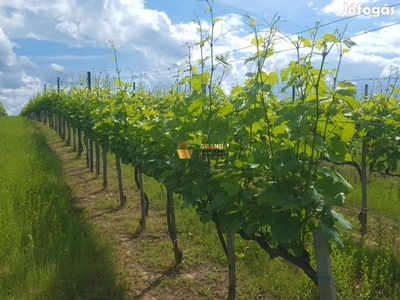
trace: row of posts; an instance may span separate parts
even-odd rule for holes
[[[57,114],[53,117],[52,109],[50,109],[49,116],[49,124],[59,135],[63,140],[66,140],[66,144],[69,145],[71,144],[71,137],[73,141],[73,145],[74,153],[77,149],[76,140],[76,133],[77,129],[75,128],[72,129],[73,133],[71,136],[71,126],[64,119],[57,115]],[[93,140],[85,137],[85,142],[88,143],[87,151],[86,156],[87,166],[92,173],[94,171],[94,167]],[[99,143],[95,142],[95,149],[96,155],[95,159],[96,163],[96,175],[100,175],[100,148]],[[44,117],[44,123],[47,124],[47,112],[40,112],[37,118],[40,122]],[[91,73],[89,70],[87,73],[87,85],[89,90],[91,90]],[[60,92],[60,77],[57,77],[57,92]],[[84,147],[79,144],[78,150],[78,156],[83,149],[79,149]],[[44,91],[46,92],[47,88],[46,84],[44,84]],[[80,138],[78,142],[81,142]],[[66,137],[66,132],[67,134],[67,140]]]

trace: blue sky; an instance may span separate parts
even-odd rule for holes
[[[206,2],[193,0],[29,0],[0,0],[0,100],[10,114],[16,115],[32,96],[42,91],[44,85],[55,85],[59,76],[63,86],[74,83],[89,70],[95,75],[108,73],[111,77],[116,76],[114,63],[111,59],[113,53],[108,44],[111,39],[118,49],[117,55],[122,75],[127,81],[133,75],[140,76],[142,84],[149,88],[160,86],[168,87],[173,84],[176,66],[187,66],[188,45],[200,41],[193,20],[198,17],[205,28],[209,28],[210,18],[205,11]],[[277,24],[282,34],[291,34],[312,28],[317,20],[324,24],[335,22],[321,28],[320,33],[332,32],[337,28],[342,29],[348,24],[347,36],[359,35],[352,39],[358,44],[345,56],[339,79],[353,79],[361,91],[365,84],[374,85],[374,79],[388,76],[390,67],[398,67],[400,60],[400,10],[400,3],[375,0],[364,0],[354,3],[366,12],[374,7],[380,12],[386,3],[394,6],[394,14],[376,16],[364,15],[347,18],[341,15],[346,7],[353,5],[351,1],[337,0],[294,1],[286,0],[275,1],[261,0],[213,0],[214,16],[223,18],[217,27],[216,33],[224,33],[215,45],[215,54],[225,53],[235,49],[243,49],[227,54],[232,66],[223,86],[227,91],[234,82],[242,83],[251,67],[242,63],[255,50],[249,46],[252,35],[243,15],[247,14],[256,19],[260,29],[267,29],[266,24],[278,13],[282,21]],[[294,51],[280,51],[292,48],[287,41],[281,39],[276,44],[277,54],[267,61],[267,70],[279,71],[295,58]],[[192,61],[199,58],[199,49],[195,46],[192,50]],[[333,53],[327,67],[334,67],[338,56]],[[394,24],[381,30],[367,31]]]

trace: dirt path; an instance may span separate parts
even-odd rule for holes
[[[173,299],[225,299],[227,292],[226,288],[227,280],[226,269],[207,263],[200,267],[193,267],[183,264],[178,270],[173,266],[174,262],[171,243],[167,234],[165,213],[150,206],[146,230],[142,232],[139,228],[140,207],[138,190],[133,185],[133,171],[132,171],[130,183],[126,183],[127,206],[120,208],[115,164],[109,166],[108,170],[109,174],[108,178],[109,186],[105,191],[102,187],[102,176],[97,176],[86,167],[85,150],[80,159],[76,159],[76,154],[52,129],[40,123],[41,128],[46,135],[50,146],[62,159],[67,182],[72,188],[78,200],[78,205],[84,209],[85,222],[93,223],[100,234],[107,239],[112,241],[115,246],[114,262],[119,273],[118,282],[126,287],[126,299],[164,300]],[[160,253],[159,248],[166,249]],[[153,250],[157,244],[157,251]]]

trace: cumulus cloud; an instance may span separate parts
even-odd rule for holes
[[[55,30],[57,31],[61,33],[61,34],[65,34],[67,36],[71,37],[76,40],[81,40],[82,38],[79,32],[79,28],[78,27],[74,22],[65,21],[57,24],[56,23]]]
[[[15,44],[11,42],[0,27],[0,99],[9,114],[15,114],[20,110],[27,99],[24,97],[29,97],[38,90],[41,81],[35,77],[26,76],[25,70],[35,68],[35,64],[26,57],[24,56],[19,56],[14,53],[13,48]]]
[[[66,70],[64,67],[55,63],[52,63],[51,66],[52,69],[56,71],[63,72],[67,71]]]
[[[20,83],[14,87],[12,85],[8,85],[6,88],[1,85],[0,90],[0,100],[3,104],[10,115],[17,115],[26,103],[28,98],[29,99],[40,90],[41,82],[39,78],[35,77],[27,76],[23,71],[19,74],[15,75],[15,80]]]

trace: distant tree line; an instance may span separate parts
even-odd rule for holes
[[[6,110],[1,102],[0,103],[0,117],[3,117],[8,115]]]

